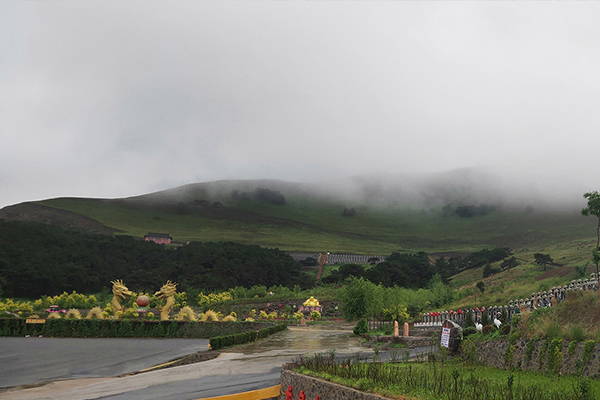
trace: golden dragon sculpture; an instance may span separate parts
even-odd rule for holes
[[[160,310],[161,320],[166,321],[164,320],[169,320],[169,314],[173,307],[175,303],[174,296],[176,292],[176,287],[177,283],[173,283],[169,280],[166,284],[161,287],[162,288],[153,295],[157,296],[160,299],[166,298],[166,303]]]
[[[112,286],[113,297],[111,303],[114,310],[115,317],[119,311],[123,312],[123,307],[121,306],[120,301],[122,299],[124,300],[126,295],[129,296],[134,295],[125,285],[122,280],[118,280],[110,282],[114,285]]]

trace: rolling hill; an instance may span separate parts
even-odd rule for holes
[[[290,251],[362,254],[389,254],[394,251],[418,252],[425,251],[435,257],[463,254],[487,248],[506,247],[511,249],[519,263],[517,267],[482,278],[483,267],[467,270],[453,277],[451,285],[461,293],[452,306],[468,304],[488,305],[530,295],[532,291],[544,290],[577,277],[575,266],[587,266],[595,240],[595,220],[581,216],[581,194],[574,193],[572,202],[552,201],[552,196],[542,197],[526,189],[490,184],[491,177],[461,169],[453,173],[429,176],[419,180],[412,177],[364,178],[317,184],[296,183],[266,180],[222,181],[193,184],[145,195],[120,199],[58,198],[19,204],[0,209],[0,218],[44,223],[65,228],[112,235],[125,235],[141,238],[149,232],[168,232],[176,242],[201,241],[229,241]],[[533,253],[549,253],[556,262],[545,271],[533,263]],[[483,294],[474,286],[479,281],[484,281],[486,289]],[[595,269],[589,264],[586,273]]]
[[[150,232],[168,232],[177,242],[198,241],[230,241],[278,248],[288,251],[324,251],[360,254],[384,254],[398,250],[436,253],[453,252],[467,252],[489,247],[507,247],[519,251],[538,251],[560,245],[572,249],[572,258],[584,257],[594,236],[593,222],[580,215],[578,205],[551,207],[532,197],[508,197],[506,188],[493,190],[485,178],[470,171],[459,171],[451,176],[435,176],[419,181],[412,179],[362,179],[318,185],[265,180],[247,181],[222,181],[192,184],[146,195],[120,199],[59,198],[10,206],[0,210],[0,218],[41,222],[73,229],[141,237]]]

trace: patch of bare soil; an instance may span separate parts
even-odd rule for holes
[[[563,266],[565,267],[561,267],[549,270],[540,275],[536,277],[535,276],[535,281],[539,281],[545,279],[555,277],[568,277],[573,275],[574,273],[574,267],[570,266]]]
[[[108,227],[97,221],[88,217],[72,212],[51,207],[30,203],[22,203],[16,205],[5,207],[0,210],[0,218],[13,221],[23,221],[39,223],[58,226],[65,229],[74,229],[89,232],[112,235],[116,232],[122,232],[114,228]]]

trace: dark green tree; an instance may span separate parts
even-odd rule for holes
[[[587,201],[587,206],[581,210],[582,215],[588,216],[592,215],[597,217],[598,222],[596,230],[597,234],[597,240],[596,247],[592,253],[592,257],[594,262],[596,266],[596,279],[598,279],[598,274],[600,259],[600,197],[600,193],[596,191],[591,192],[586,192],[583,196]]]
[[[476,285],[476,286],[481,292],[483,294],[485,290],[485,282],[481,281],[479,281]]]
[[[519,265],[519,263],[515,257],[514,256],[509,258],[508,258],[503,261],[500,266],[503,269],[511,269]]]
[[[543,267],[543,270],[546,270],[548,265],[550,265],[554,263],[554,261],[549,254],[535,253],[534,256],[535,260],[536,261],[534,262]]]
[[[381,308],[378,286],[369,281],[363,279],[362,277],[358,278],[351,276],[348,285],[344,286],[340,292],[341,307],[341,311],[346,321],[350,321],[370,317],[376,314]]]

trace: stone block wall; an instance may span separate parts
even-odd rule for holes
[[[563,340],[561,349],[562,361],[560,364],[559,373],[565,375],[578,373],[578,368],[581,367],[583,376],[596,376],[600,375],[600,344],[596,343],[593,348],[589,356],[589,360],[583,360],[584,346],[586,342],[578,342],[571,355],[568,354],[568,349],[570,342]],[[527,358],[527,349],[530,339],[518,339],[515,344],[512,366],[525,370],[540,371],[548,370],[548,357],[547,350],[540,358],[540,352],[544,344],[543,340],[536,340],[533,345],[530,359]],[[485,365],[506,369],[511,367],[505,364],[505,356],[507,348],[509,344],[508,340],[495,340],[497,341],[478,342],[474,342],[477,349],[477,355],[478,361]]]
[[[284,368],[282,371],[280,383],[281,387],[281,391],[278,400],[286,400],[286,392],[291,385],[292,387],[292,399],[298,399],[302,390],[307,400],[314,400],[318,395],[320,399],[342,399],[365,400],[389,400],[385,397],[382,397],[377,395],[363,392],[323,380],[299,374]]]

